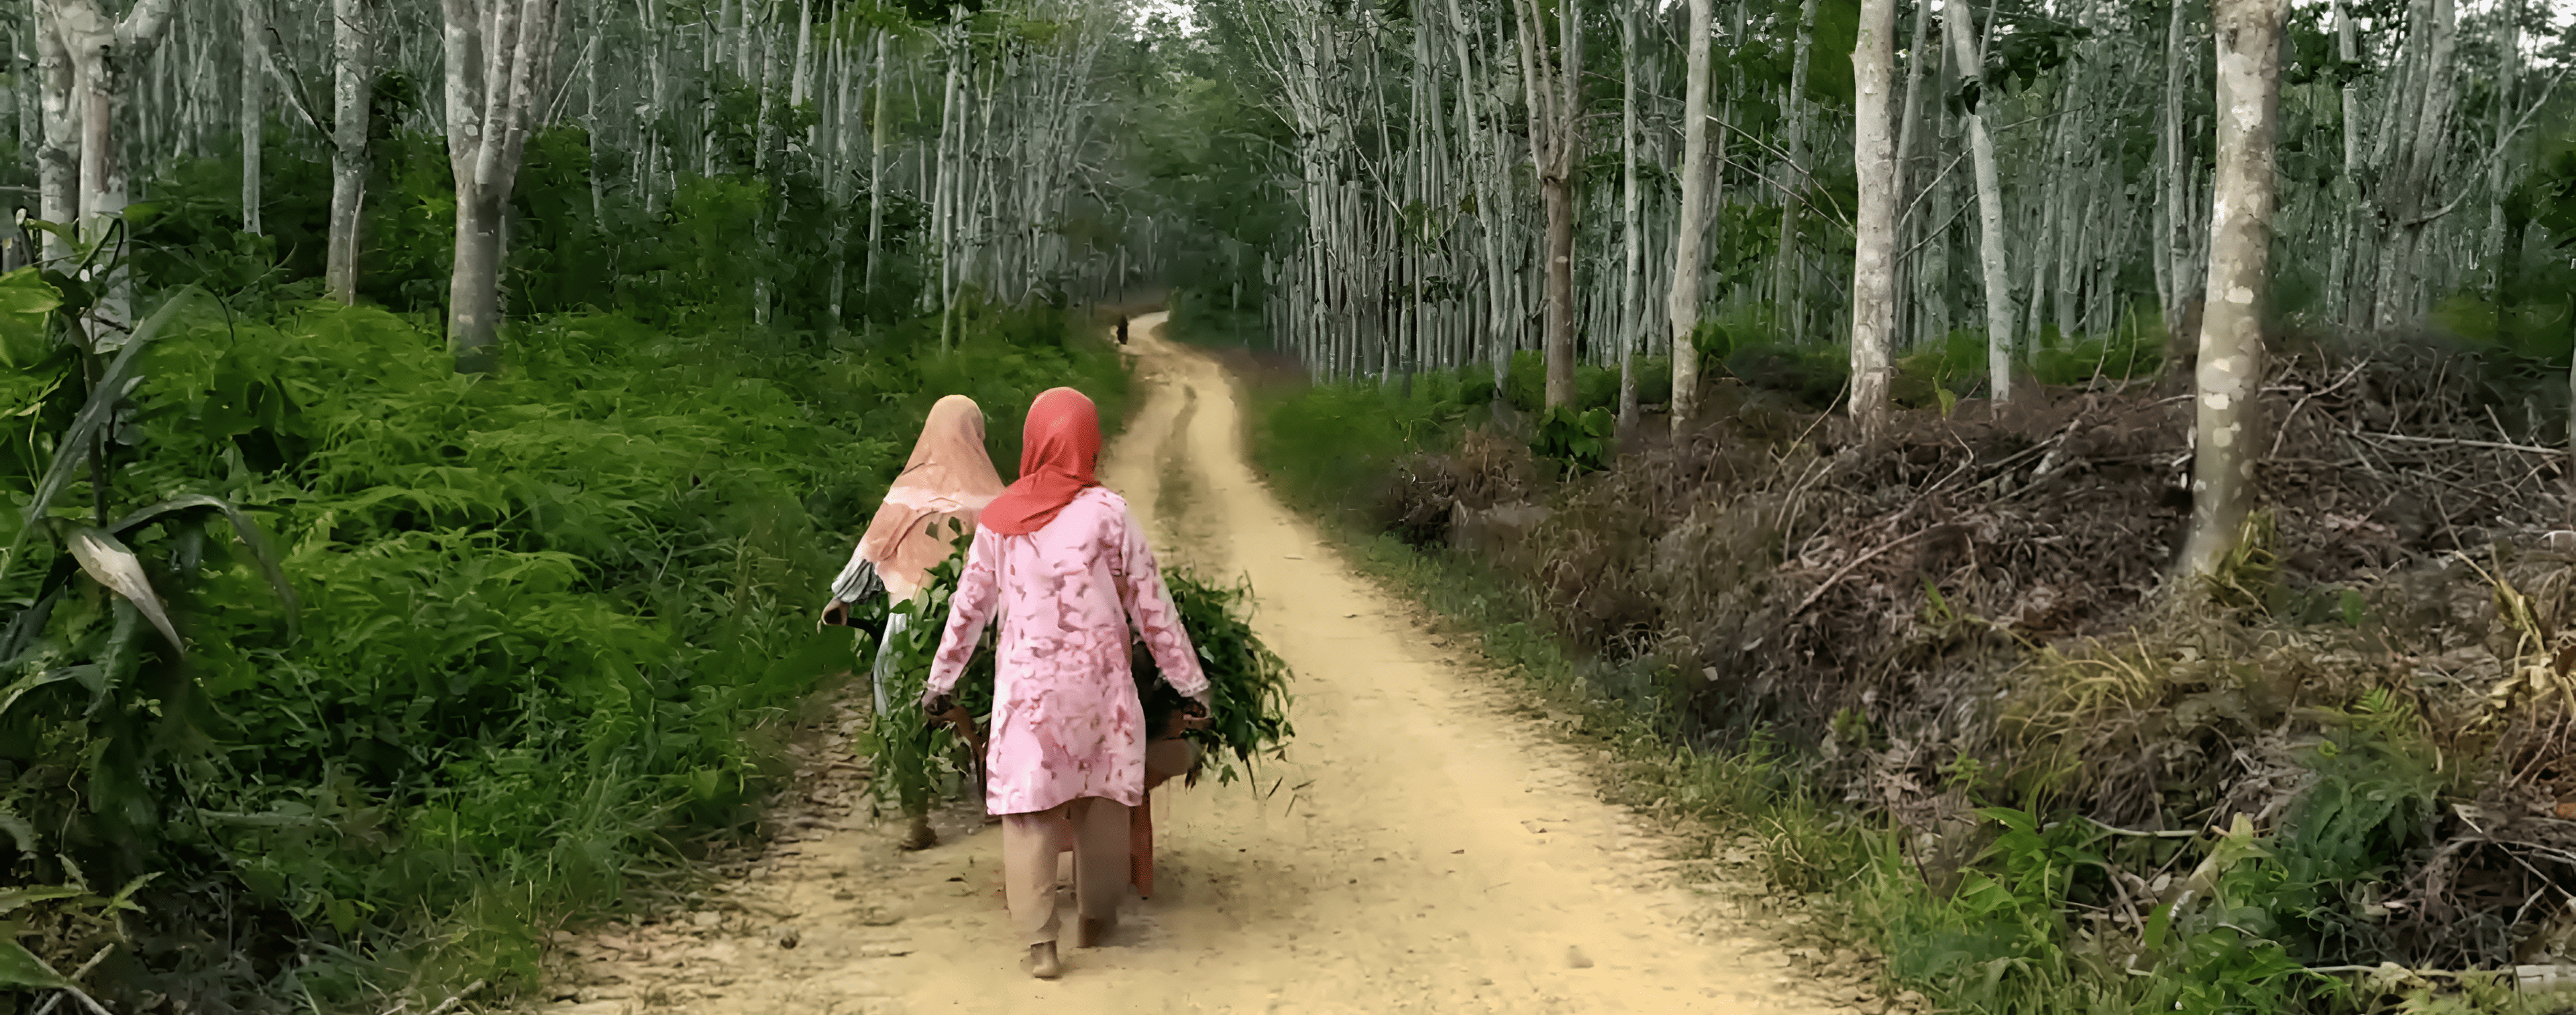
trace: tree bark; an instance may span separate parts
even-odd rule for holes
[[[239,120],[241,144],[241,184],[244,231],[256,235],[263,233],[261,211],[263,130],[266,111],[263,96],[267,67],[264,18],[261,7],[265,0],[239,0],[239,17],[242,47]]]
[[[333,0],[335,66],[332,141],[333,188],[329,214],[326,289],[329,297],[347,306],[356,304],[361,221],[369,158],[367,138],[372,81],[368,60],[368,13],[363,0]]]
[[[39,218],[71,229],[79,224],[78,184],[80,148],[77,121],[72,108],[76,74],[54,0],[35,0],[35,8],[42,135],[37,162],[39,181]],[[70,256],[73,244],[63,234],[44,232],[43,256],[46,261],[59,261]]]
[[[889,50],[893,33],[881,28],[875,32],[875,64],[871,87],[874,93],[873,111],[870,121],[869,208],[866,261],[863,273],[862,292],[872,292],[877,281],[884,220],[884,175],[890,95],[888,89]]]
[[[1682,434],[1698,408],[1699,358],[1693,340],[1700,309],[1707,194],[1709,190],[1709,134],[1707,125],[1711,74],[1710,45],[1713,0],[1688,0],[1679,211],[1667,304],[1673,375],[1670,413],[1675,435]]]
[[[2269,278],[2268,258],[2275,197],[2275,140],[2279,87],[2279,41],[2287,0],[2215,0],[2213,19],[2216,43],[2217,159],[2207,292],[2196,372],[2195,453],[2191,528],[2180,565],[2185,574],[2210,574],[2239,542],[2254,501],[2254,481],[2262,422],[2258,397],[2265,356],[2261,319]]]
[[[63,208],[67,221],[77,221],[82,239],[111,248],[97,260],[102,269],[93,309],[85,321],[92,350],[103,352],[123,347],[133,320],[130,244],[123,221],[127,205],[128,171],[121,157],[119,127],[130,100],[130,72],[148,53],[168,23],[173,0],[140,0],[123,19],[109,19],[94,0],[48,0],[53,31],[68,63],[68,94],[60,98],[67,138],[77,129],[77,197]],[[48,94],[49,107],[58,100]]]
[[[505,216],[541,92],[540,83],[553,55],[560,0],[442,0],[445,23],[447,140],[456,198],[454,247],[447,328],[450,349],[459,373],[492,373],[499,369],[500,274]]]
[[[1637,176],[1636,78],[1639,65],[1637,58],[1636,0],[1624,0],[1619,18],[1622,36],[1622,252],[1624,260],[1615,329],[1619,358],[1618,431],[1623,435],[1630,433],[1637,423],[1639,411],[1634,359],[1643,317],[1638,304],[1643,275],[1641,205]]]
[[[1582,69],[1580,11],[1574,0],[1566,0],[1554,11],[1561,38],[1552,48],[1547,39],[1547,12],[1532,0],[1522,0],[1522,58],[1531,111],[1530,132],[1534,164],[1540,181],[1546,219],[1545,314],[1546,407],[1573,406],[1575,398],[1572,177],[1579,130]]]
[[[1776,256],[1773,305],[1783,318],[1779,323],[1796,342],[1806,337],[1805,268],[1801,246],[1802,204],[1811,187],[1807,138],[1811,109],[1807,94],[1814,28],[1817,17],[1817,0],[1802,0],[1793,44],[1792,69],[1783,104],[1786,116],[1787,158],[1781,177],[1789,191],[1783,194]]]
[[[1855,165],[1858,184],[1851,345],[1852,396],[1849,410],[1866,435],[1882,431],[1889,417],[1890,356],[1896,304],[1894,268],[1898,178],[1890,107],[1893,73],[1896,0],[1861,0],[1853,60],[1856,98],[1855,127]]]
[[[2014,360],[2011,291],[2004,248],[2001,185],[1993,143],[1980,110],[1990,98],[1982,87],[1982,47],[1972,36],[1971,15],[1965,3],[1944,7],[1944,25],[1963,78],[1978,83],[1979,107],[1967,110],[1964,117],[1976,181],[1980,224],[1980,255],[1988,333],[1988,357],[1990,397],[1998,402],[2010,399]]]

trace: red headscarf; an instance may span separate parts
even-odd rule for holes
[[[1033,401],[1026,419],[1019,478],[985,508],[979,525],[1000,535],[1025,535],[1045,526],[1084,489],[1098,485],[1093,475],[1102,440],[1095,404],[1073,388],[1058,387],[1042,393]]]

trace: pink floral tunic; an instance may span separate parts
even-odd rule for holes
[[[1143,803],[1146,733],[1130,667],[1128,618],[1142,634],[1165,679],[1185,695],[1204,700],[1209,688],[1143,532],[1122,498],[1102,487],[1084,489],[1058,515],[1032,534],[1007,536],[980,529],[971,543],[924,699],[950,693],[998,604],[1002,611],[989,757],[988,814],[1038,813],[1079,797],[1102,797],[1133,807]]]

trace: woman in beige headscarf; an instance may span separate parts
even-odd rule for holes
[[[895,480],[845,568],[835,580],[823,620],[841,624],[848,607],[882,588],[893,604],[920,594],[931,571],[972,538],[983,509],[1004,489],[986,451],[984,418],[977,403],[964,396],[950,395],[934,403],[904,471]],[[880,650],[873,669],[873,702],[878,716],[887,715],[886,687],[890,676],[891,654]],[[930,844],[926,815],[916,815],[907,844],[919,849]],[[880,647],[909,627],[909,616],[890,612]]]

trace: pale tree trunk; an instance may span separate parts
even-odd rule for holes
[[[1991,398],[1999,402],[2010,398],[2013,369],[2013,314],[2005,253],[2001,185],[1993,143],[1980,110],[1971,108],[1964,115],[1976,183],[1980,224],[1979,260],[1981,264],[1988,333],[1988,358]],[[1972,14],[1961,0],[1950,0],[1943,12],[1944,26],[1963,79],[1982,82],[1982,48],[1972,36]],[[1980,90],[1980,108],[1987,97]]]
[[[1890,109],[1896,0],[1862,0],[1853,55],[1856,99],[1855,128],[1855,165],[1858,181],[1851,347],[1852,394],[1849,411],[1867,435],[1883,430],[1889,418],[1890,356],[1896,304],[1894,268],[1898,178]]]
[[[1811,188],[1807,139],[1811,108],[1806,96],[1818,0],[1801,0],[1793,49],[1792,68],[1783,107],[1787,117],[1787,163],[1780,177],[1791,192],[1783,194],[1777,251],[1775,259],[1774,306],[1785,318],[1783,322],[1793,340],[1803,340],[1806,333],[1805,275],[1800,236],[1805,195]]]
[[[98,260],[105,270],[92,313],[87,318],[88,338],[94,350],[106,351],[122,347],[130,332],[133,316],[130,247],[123,220],[128,201],[128,171],[121,157],[119,127],[130,100],[130,77],[168,23],[172,0],[141,0],[121,19],[109,19],[93,0],[48,0],[53,30],[69,64],[69,94],[62,99],[67,121],[76,120],[78,144],[77,199],[64,210],[72,213],[84,241],[110,247]]]
[[[2162,308],[2168,333],[2168,366],[2185,362],[2191,354],[2197,333],[2192,307],[2201,303],[2203,295],[2194,284],[2206,268],[2196,257],[2198,205],[2194,199],[2199,169],[2190,133],[2185,128],[2187,87],[2194,70],[2190,36],[2186,29],[2186,5],[2178,0],[2169,7],[2165,53],[2164,99],[2161,125],[2164,151],[2163,186],[2164,227],[2158,237],[2159,254],[2170,285]]]
[[[939,139],[939,164],[934,202],[936,248],[940,263],[936,299],[940,313],[939,350],[943,356],[951,349],[954,287],[957,265],[957,211],[960,201],[964,122],[961,87],[961,62],[967,58],[963,41],[951,42],[943,94]]]
[[[2342,157],[2336,198],[2352,212],[2340,217],[2333,228],[2333,242],[2328,273],[2325,305],[2338,319],[2350,319],[2351,276],[2355,250],[2363,227],[2359,211],[2363,208],[2360,176],[2362,164],[2362,115],[2358,80],[2345,82],[2340,88]],[[2344,0],[2333,0],[2332,9],[2339,59],[2347,64],[2359,61],[2357,28]]]
[[[369,13],[363,0],[333,0],[334,44],[334,117],[332,129],[332,160],[333,180],[326,265],[326,290],[330,298],[349,306],[356,303],[364,191],[369,162],[367,139],[372,80],[369,62]]]
[[[2274,157],[2279,84],[2279,41],[2287,0],[2216,0],[2213,19],[2216,44],[2217,158],[2207,291],[2196,371],[2195,452],[2191,527],[2180,565],[2184,574],[2210,574],[2237,544],[2252,508],[2262,420],[2258,397],[2265,356],[2261,319],[2269,280],[2268,258],[2276,187]]]
[[[37,161],[39,181],[39,218],[68,228],[78,226],[79,135],[72,104],[75,87],[74,66],[53,0],[35,0],[37,67],[42,134]],[[44,233],[43,257],[50,262],[68,258],[73,248],[67,237],[50,231]]]
[[[444,0],[447,141],[456,196],[456,229],[447,326],[450,350],[460,373],[492,373],[499,369],[498,335],[504,220],[527,139],[543,96],[543,77],[552,61],[559,10],[559,0]]]
[[[1546,407],[1573,406],[1575,395],[1572,177],[1579,140],[1582,63],[1581,14],[1574,0],[1566,0],[1554,10],[1561,37],[1552,47],[1547,38],[1547,11],[1534,0],[1521,0],[1523,77],[1530,107],[1530,135],[1534,166],[1540,181],[1545,213],[1545,317]]]
[[[1676,435],[1682,434],[1697,410],[1699,362],[1692,336],[1698,321],[1709,182],[1709,135],[1707,127],[1711,71],[1710,42],[1713,0],[1688,0],[1679,210],[1667,307],[1673,374],[1671,421]]]
[[[1624,0],[1619,18],[1622,36],[1622,249],[1624,260],[1615,334],[1619,343],[1620,380],[1618,402],[1618,428],[1623,436],[1634,429],[1639,413],[1634,359],[1643,317],[1638,303],[1643,275],[1641,206],[1637,175],[1636,76],[1640,65],[1637,57],[1636,0]]]
[[[892,33],[881,28],[876,31],[874,72],[872,77],[873,111],[870,122],[869,211],[866,259],[862,283],[863,292],[873,292],[877,281],[884,219],[884,175],[890,93],[888,87],[889,51]]]
[[[2505,0],[2499,13],[2496,36],[2502,64],[2498,69],[2493,115],[2494,133],[2499,151],[2489,162],[2488,193],[2489,215],[2485,244],[2485,260],[2489,267],[2488,285],[2500,318],[2505,313],[2504,281],[2510,277],[2506,258],[2518,256],[2518,251],[2508,249],[2505,207],[2507,161],[2502,151],[2510,136],[2520,59],[2518,23],[2522,14],[2521,0]]]
[[[263,128],[266,110],[263,95],[267,65],[263,0],[239,0],[239,15],[242,49],[242,61],[239,89],[239,122],[241,142],[241,183],[244,230],[255,235],[263,233],[261,212]]]
[[[1928,59],[1936,72],[1940,61],[1929,34],[1932,14],[1928,3],[1917,2],[1911,27],[1912,39],[1907,51],[1905,83],[1897,121],[1898,129],[1890,186],[1899,214],[1898,244],[1905,244],[1906,222],[1911,221],[1915,232],[1925,231],[1923,222],[1910,216],[1919,198],[1912,191],[1915,181],[1913,161],[1917,156],[1922,113],[1923,79]],[[1890,352],[1902,345],[1924,316],[1920,309],[1910,309],[1907,300],[1899,299],[1889,338]],[[1889,266],[1899,293],[1913,289],[1915,304],[1921,303],[1920,281],[1924,275],[1909,257],[1901,255]],[[1936,217],[1931,224],[1946,221]]]

